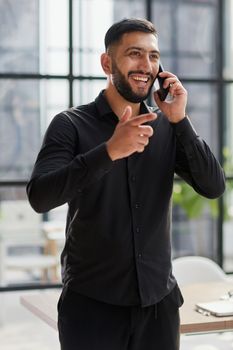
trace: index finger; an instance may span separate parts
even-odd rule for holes
[[[145,113],[147,114],[142,114],[131,119],[130,121],[133,126],[138,126],[146,122],[154,120],[157,118],[157,114],[155,113]]]

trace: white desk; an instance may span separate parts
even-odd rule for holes
[[[186,334],[191,333],[222,331],[233,330],[233,317],[223,317],[205,316],[195,311],[194,308],[196,302],[207,301],[218,299],[221,295],[226,294],[228,290],[233,289],[233,283],[215,283],[201,284],[196,284],[185,287],[182,290],[185,301],[184,305],[180,308],[181,324],[181,332]],[[45,291],[33,295],[21,296],[21,303],[29,310],[38,317],[40,318],[54,329],[57,330],[57,302],[61,291],[50,292],[52,291]]]
[[[195,311],[195,304],[198,302],[206,302],[219,299],[221,295],[226,295],[228,291],[233,289],[233,282],[210,282],[206,283],[200,283],[187,286],[181,289],[185,300],[185,301],[180,311],[181,321],[181,333],[190,333],[207,332],[222,331],[233,330],[233,316],[228,317],[224,317],[206,316],[199,313]]]

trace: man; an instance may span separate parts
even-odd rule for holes
[[[179,350],[179,308],[183,301],[171,268],[170,224],[173,178],[175,171],[200,194],[209,198],[219,197],[224,191],[224,175],[222,169],[206,144],[195,132],[186,114],[187,92],[175,75],[166,71],[159,74],[165,79],[164,87],[168,89],[173,99],[161,102],[156,92],[154,96],[158,108],[155,113],[143,102],[148,96],[158,72],[160,55],[156,30],[150,22],[140,19],[125,19],[111,26],[105,37],[106,52],[101,56],[101,63],[107,78],[107,87],[92,103],[62,112],[53,119],[47,131],[27,189],[31,205],[38,212],[45,212],[65,203],[69,205],[66,233],[66,241],[62,256],[63,280],[64,286],[58,305],[58,325],[61,350]]]

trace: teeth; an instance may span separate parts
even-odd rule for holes
[[[134,80],[146,82],[148,81],[148,78],[140,77],[136,76],[132,78],[134,79]]]

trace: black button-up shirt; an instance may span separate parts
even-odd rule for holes
[[[175,172],[185,180],[201,195],[211,198],[221,195],[224,190],[224,173],[206,143],[198,137],[187,117],[176,124],[171,124],[161,112],[157,110],[158,118],[148,123],[153,127],[154,133],[143,153],[135,153],[129,157],[112,162],[106,150],[106,141],[111,137],[119,120],[109,106],[102,92],[92,103],[62,112],[53,119],[47,131],[32,174],[27,190],[31,205],[37,212],[45,212],[67,202],[69,206],[66,231],[66,241],[62,256],[63,282],[77,292],[98,300],[117,305],[137,305],[148,306],[158,302],[172,290],[176,283],[172,274],[170,233],[171,211],[171,200],[174,174]],[[140,112],[145,113],[151,110],[142,102]]]

